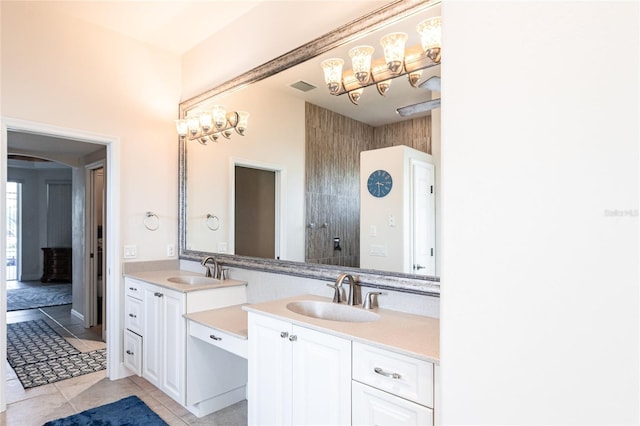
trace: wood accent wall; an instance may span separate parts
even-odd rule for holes
[[[305,149],[305,222],[306,226],[305,257],[306,262],[343,266],[359,267],[360,234],[360,152],[363,151],[397,145],[406,145],[431,154],[430,138],[431,122],[430,116],[405,121],[395,124],[376,128],[306,102],[305,107],[306,124]],[[341,250],[334,250],[333,237],[339,237]]]

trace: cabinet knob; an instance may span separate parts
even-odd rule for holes
[[[130,350],[126,350],[126,353],[129,355],[133,355],[134,353]]]
[[[401,375],[397,373],[384,371],[382,368],[376,367],[375,366],[374,371],[375,373],[381,375],[385,377],[396,379],[400,379],[401,377]]]
[[[282,338],[286,338],[290,335],[289,334],[288,332],[284,332],[284,331],[280,333],[280,337]]]
[[[132,318],[136,318],[137,316],[135,314],[131,313],[129,313],[129,316]]]
[[[163,297],[163,294],[158,292],[156,292],[155,291],[154,296],[159,297]]]
[[[292,335],[290,336],[289,337],[289,341],[293,342],[297,340],[297,336],[296,335]]]
[[[223,339],[220,337],[218,337],[212,334],[213,335],[208,336],[212,339],[216,341],[219,341]]]

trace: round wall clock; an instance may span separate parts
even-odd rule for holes
[[[380,198],[386,196],[390,192],[392,188],[393,182],[391,175],[385,170],[376,170],[370,174],[367,183],[367,188],[370,194],[376,197]]]

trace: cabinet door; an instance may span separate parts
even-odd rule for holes
[[[142,337],[134,333],[129,330],[125,330],[124,337],[124,365],[138,376],[141,376],[142,354]]]
[[[184,312],[184,307],[183,294],[166,289],[162,289],[162,318],[161,323],[163,341],[162,346],[162,352],[163,356],[161,380],[162,380],[162,390],[178,402],[184,403],[184,390],[186,339],[185,341],[186,325],[186,321],[183,316]]]
[[[143,325],[143,361],[142,365],[143,369],[143,377],[156,386],[161,388],[161,377],[163,353],[162,341],[163,342],[161,329],[162,325],[162,301],[163,295],[156,286],[145,284],[143,287],[143,302],[144,306]]]
[[[429,426],[433,425],[433,414],[432,410],[428,408],[360,383],[353,381],[353,398],[352,396],[353,410],[353,425],[401,426]]]
[[[249,345],[248,368],[248,425],[286,425],[291,424],[291,365],[292,353],[290,340],[291,324],[278,320],[260,315],[249,313],[248,317],[249,323],[248,341]]]
[[[292,343],[293,357],[293,425],[350,425],[351,418],[351,341],[302,327],[293,326],[292,337],[296,337]]]

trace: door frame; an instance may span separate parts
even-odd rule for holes
[[[96,170],[103,169],[106,183],[106,169],[104,160],[98,161],[85,165],[85,212],[89,212],[85,219],[85,281],[85,308],[84,323],[86,328],[97,324],[97,310],[96,306],[97,296],[97,290],[95,284],[97,281],[97,235],[95,235],[95,196],[95,181],[94,181]],[[105,213],[106,201],[103,194],[102,206],[103,204],[103,222],[106,221]],[[105,233],[106,226],[103,225],[103,257],[106,238]],[[104,259],[102,259],[103,271],[103,280],[104,278]],[[93,259],[90,253],[94,253]],[[103,333],[105,328],[103,324]]]
[[[107,372],[107,376],[112,380],[128,375],[119,357],[121,350],[121,324],[119,312],[120,306],[116,301],[121,299],[121,268],[118,251],[120,240],[118,223],[120,216],[120,138],[116,136],[108,136],[77,129],[65,128],[47,124],[6,117],[1,117],[0,122],[0,158],[7,158],[8,131],[24,132],[71,139],[105,146],[107,151],[105,172],[107,176],[106,187],[107,210],[106,215],[107,238],[110,242],[106,252],[106,300],[113,302],[107,304]],[[0,262],[0,330],[0,357],[6,360],[6,267],[5,262]],[[2,161],[0,172],[0,240],[6,241],[6,199],[7,161]],[[7,402],[7,384],[6,363],[0,361],[0,411],[5,411]],[[4,242],[0,247],[0,258],[6,257],[6,248]]]

